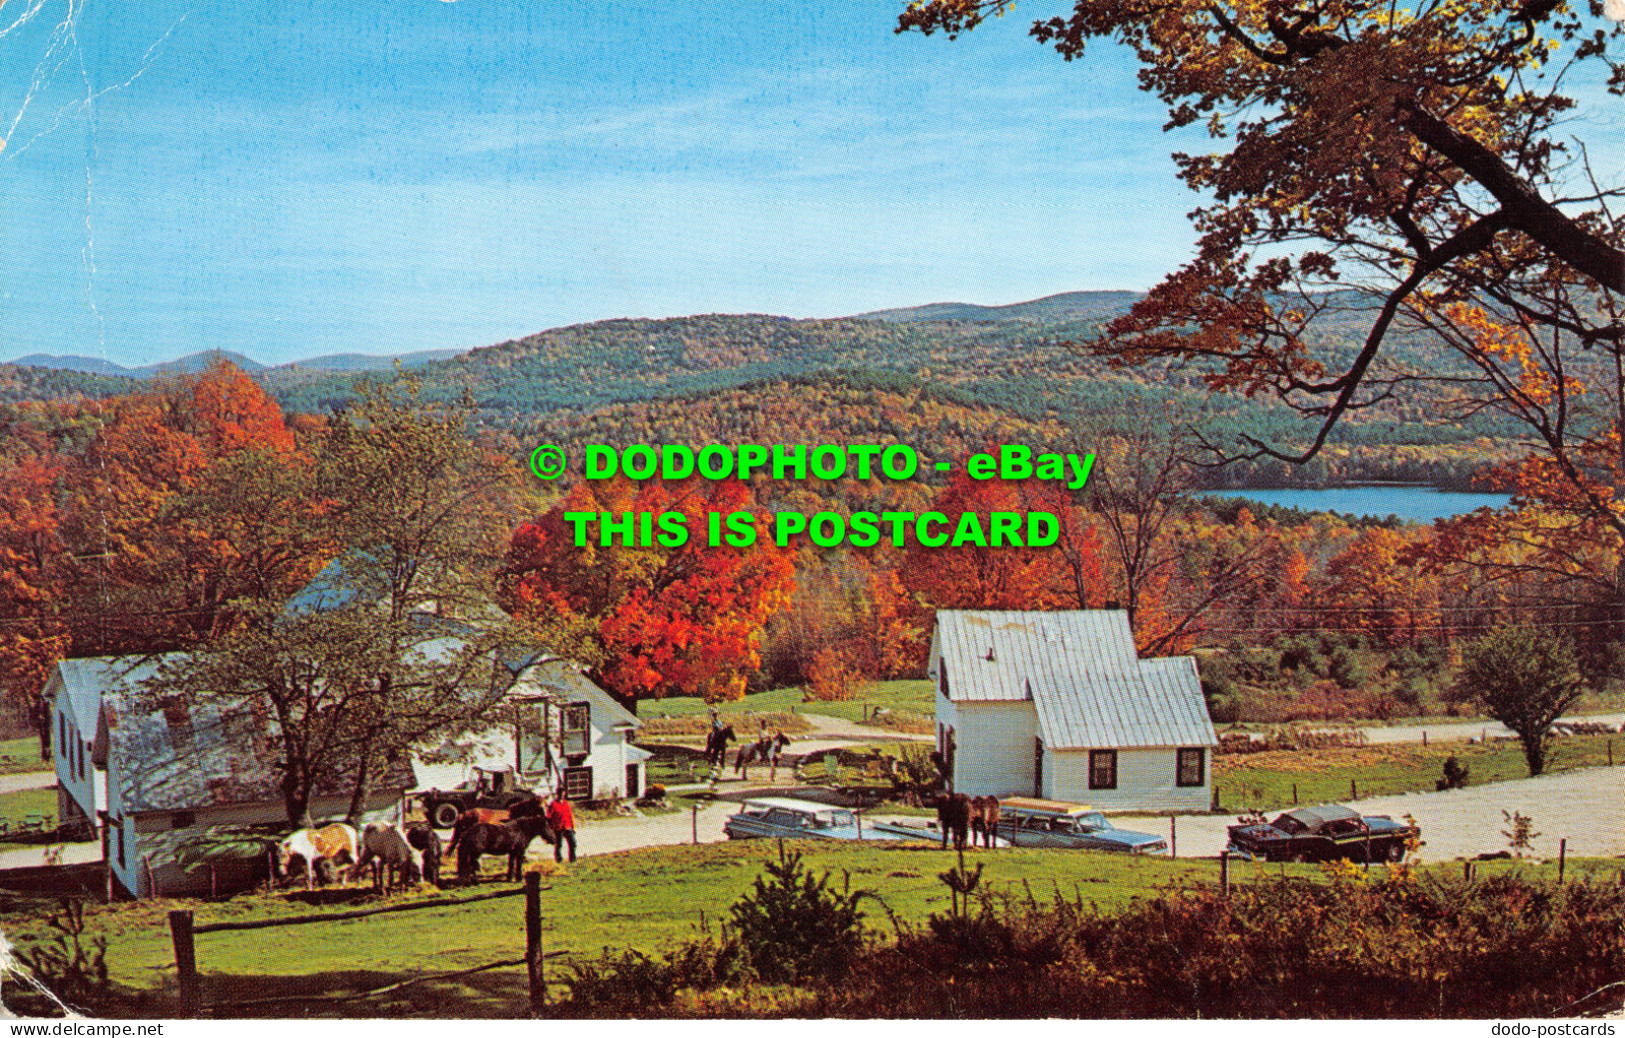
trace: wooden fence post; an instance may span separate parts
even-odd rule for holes
[[[1423,729],[1422,734],[1422,744],[1424,748],[1428,746],[1428,738],[1427,731]]]
[[[1170,859],[1177,858],[1177,820],[1176,816],[1170,816]]]
[[[1613,767],[1613,760],[1612,741],[1610,738],[1607,742],[1607,752],[1608,766]]]
[[[692,841],[694,845],[698,844],[697,818],[698,812],[698,805],[696,804],[691,806],[692,832]]]
[[[1296,783],[1293,783],[1292,788],[1294,806],[1298,806],[1299,802],[1298,787]]]
[[[1558,880],[1559,884],[1563,884],[1566,865],[1566,838],[1560,839],[1559,860],[1559,873]]]
[[[531,1018],[535,1018],[543,1011],[547,1000],[540,909],[540,872],[531,871],[525,875],[525,901],[526,957],[529,987],[529,1006]]]
[[[1222,899],[1228,899],[1230,890],[1229,865],[1229,853],[1227,849],[1221,851],[1219,858],[1220,870],[1220,886]]]
[[[1356,780],[1351,777],[1350,784],[1350,800],[1358,800]]]
[[[201,1014],[202,1003],[200,983],[196,968],[193,922],[193,913],[189,910],[173,910],[168,913],[172,936],[177,972],[179,1002],[178,1015],[182,1018],[198,1018]]]

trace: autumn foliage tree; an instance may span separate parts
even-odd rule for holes
[[[1118,364],[1193,363],[1212,389],[1278,400],[1307,420],[1296,441],[1270,444],[1254,434],[1207,445],[1218,458],[1276,458],[1300,463],[1319,455],[1343,417],[1407,401],[1444,420],[1495,411],[1518,427],[1531,460],[1516,480],[1530,513],[1503,517],[1523,530],[1565,513],[1593,543],[1617,545],[1625,530],[1620,435],[1625,407],[1625,325],[1617,300],[1625,285],[1625,228],[1615,210],[1622,191],[1600,180],[1581,144],[1566,140],[1586,100],[1625,93],[1621,24],[1603,18],[1603,3],[1554,0],[1419,0],[1404,4],[1360,0],[1077,0],[1068,12],[1034,22],[1031,35],[1072,61],[1095,40],[1115,40],[1135,53],[1142,86],[1167,104],[1170,127],[1205,126],[1216,149],[1175,156],[1183,181],[1206,198],[1195,213],[1198,253],[1110,326],[1090,348]],[[916,0],[902,13],[898,29],[957,34],[1012,6],[1002,0]],[[1405,333],[1432,337],[1447,353],[1425,368],[1395,360],[1386,346]],[[1625,618],[1625,572],[1616,546],[1607,553],[1608,596]],[[1360,329],[1355,344],[1314,331],[1329,318]],[[1591,99],[1576,93],[1589,79]]]
[[[789,553],[773,547],[763,526],[753,546],[708,545],[706,534],[706,513],[749,512],[753,506],[749,488],[739,483],[646,484],[636,489],[621,480],[594,485],[579,482],[562,502],[513,533],[503,577],[503,602],[520,619],[551,614],[588,621],[595,627],[603,658],[596,675],[613,691],[630,698],[695,695],[714,702],[741,698],[749,676],[761,665],[760,645],[768,618],[787,604],[794,585],[794,565]],[[585,545],[575,545],[575,525],[563,517],[568,512],[632,516],[633,526],[667,513],[679,515],[688,535],[682,544],[632,546],[615,537],[603,544],[598,522],[589,526]]]

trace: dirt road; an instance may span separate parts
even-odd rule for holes
[[[1481,720],[1473,722],[1364,728],[1367,743],[1378,744],[1422,742],[1424,733],[1428,742],[1467,741],[1486,736],[1490,739],[1515,737],[1513,733],[1498,722]],[[1563,718],[1564,722],[1595,722],[1607,724],[1616,728],[1625,721],[1625,714],[1615,713],[1569,717]]]
[[[1541,835],[1532,842],[1538,856],[1556,858],[1560,839],[1567,838],[1570,856],[1605,857],[1625,855],[1625,766],[1579,770],[1536,778],[1501,782],[1440,793],[1418,793],[1372,798],[1349,804],[1364,814],[1385,814],[1397,818],[1410,813],[1421,827],[1424,843],[1418,858],[1429,861],[1447,860],[1506,849],[1504,810],[1532,816],[1534,829]],[[1181,857],[1216,856],[1226,843],[1226,827],[1237,820],[1232,816],[1187,816],[1177,820],[1178,851]],[[1167,834],[1170,820],[1164,815],[1113,818],[1118,827]]]

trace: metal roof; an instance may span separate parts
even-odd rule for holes
[[[1139,660],[1126,612],[1119,610],[1039,611],[976,611],[944,610],[937,613],[936,645],[947,671],[948,696],[955,702],[1033,701],[1047,748],[1210,746],[1218,742],[1203,699],[1195,662],[1190,656]]]

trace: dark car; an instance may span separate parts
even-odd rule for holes
[[[1228,852],[1234,856],[1263,861],[1319,862],[1340,859],[1355,861],[1402,861],[1419,831],[1415,826],[1393,821],[1389,816],[1362,816],[1349,808],[1337,804],[1294,809],[1279,816],[1270,824],[1260,822],[1230,826]]]
[[[451,828],[460,814],[471,809],[507,810],[520,803],[536,800],[538,794],[530,789],[519,787],[511,771],[474,767],[474,780],[452,789],[419,791],[414,794],[420,799],[431,824],[440,829]]]

